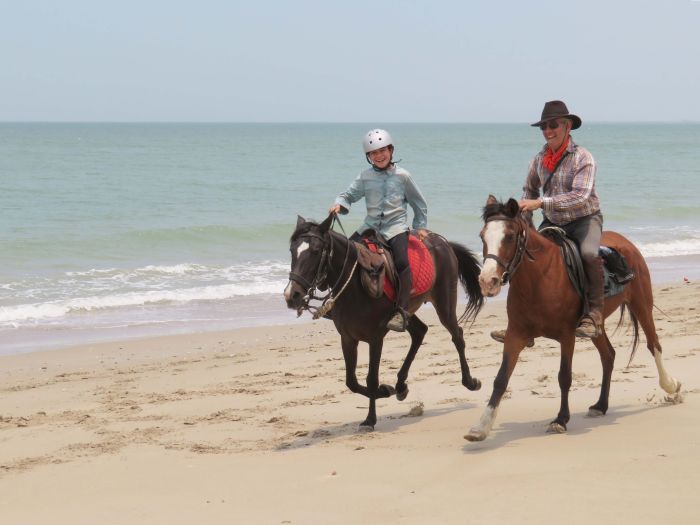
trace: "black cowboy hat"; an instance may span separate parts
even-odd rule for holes
[[[567,107],[564,102],[556,100],[552,101],[546,102],[543,109],[540,121],[539,121],[530,125],[536,127],[547,121],[559,118],[569,118],[572,122],[572,129],[578,129],[582,123],[581,119],[576,115],[570,114]]]

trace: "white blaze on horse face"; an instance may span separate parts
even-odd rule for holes
[[[502,243],[505,235],[505,225],[503,221],[493,221],[486,224],[483,233],[483,241],[487,254],[498,255]],[[482,287],[492,281],[495,276],[499,285],[494,288],[495,293],[499,293],[501,276],[499,273],[498,263],[493,259],[484,259],[483,265],[479,279]]]
[[[297,251],[297,258],[299,258],[302,253],[310,247],[309,243],[305,241],[298,246]]]

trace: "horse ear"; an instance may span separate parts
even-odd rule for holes
[[[497,199],[491,194],[487,197],[486,206],[490,206],[498,203]]]
[[[302,217],[299,215],[298,214],[296,228],[299,229],[299,228],[302,224],[306,222],[306,220]]]
[[[518,202],[514,198],[510,198],[506,204],[506,209],[510,217],[516,217],[520,209]]]
[[[330,230],[334,216],[334,214],[330,213],[326,219],[319,225],[320,229],[322,232],[326,232]]]

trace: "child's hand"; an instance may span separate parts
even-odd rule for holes
[[[425,229],[418,229],[416,232],[417,235],[420,241],[422,242],[428,237],[429,233],[429,231]]]

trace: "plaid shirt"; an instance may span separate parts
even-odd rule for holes
[[[583,217],[588,216],[600,211],[600,204],[595,188],[596,163],[592,155],[585,148],[576,145],[571,138],[565,155],[553,174],[549,173],[543,166],[543,158],[548,146],[546,145],[531,161],[523,190],[523,199],[539,199],[541,189],[547,185],[543,193],[543,211],[545,218],[557,225],[564,225]]]

